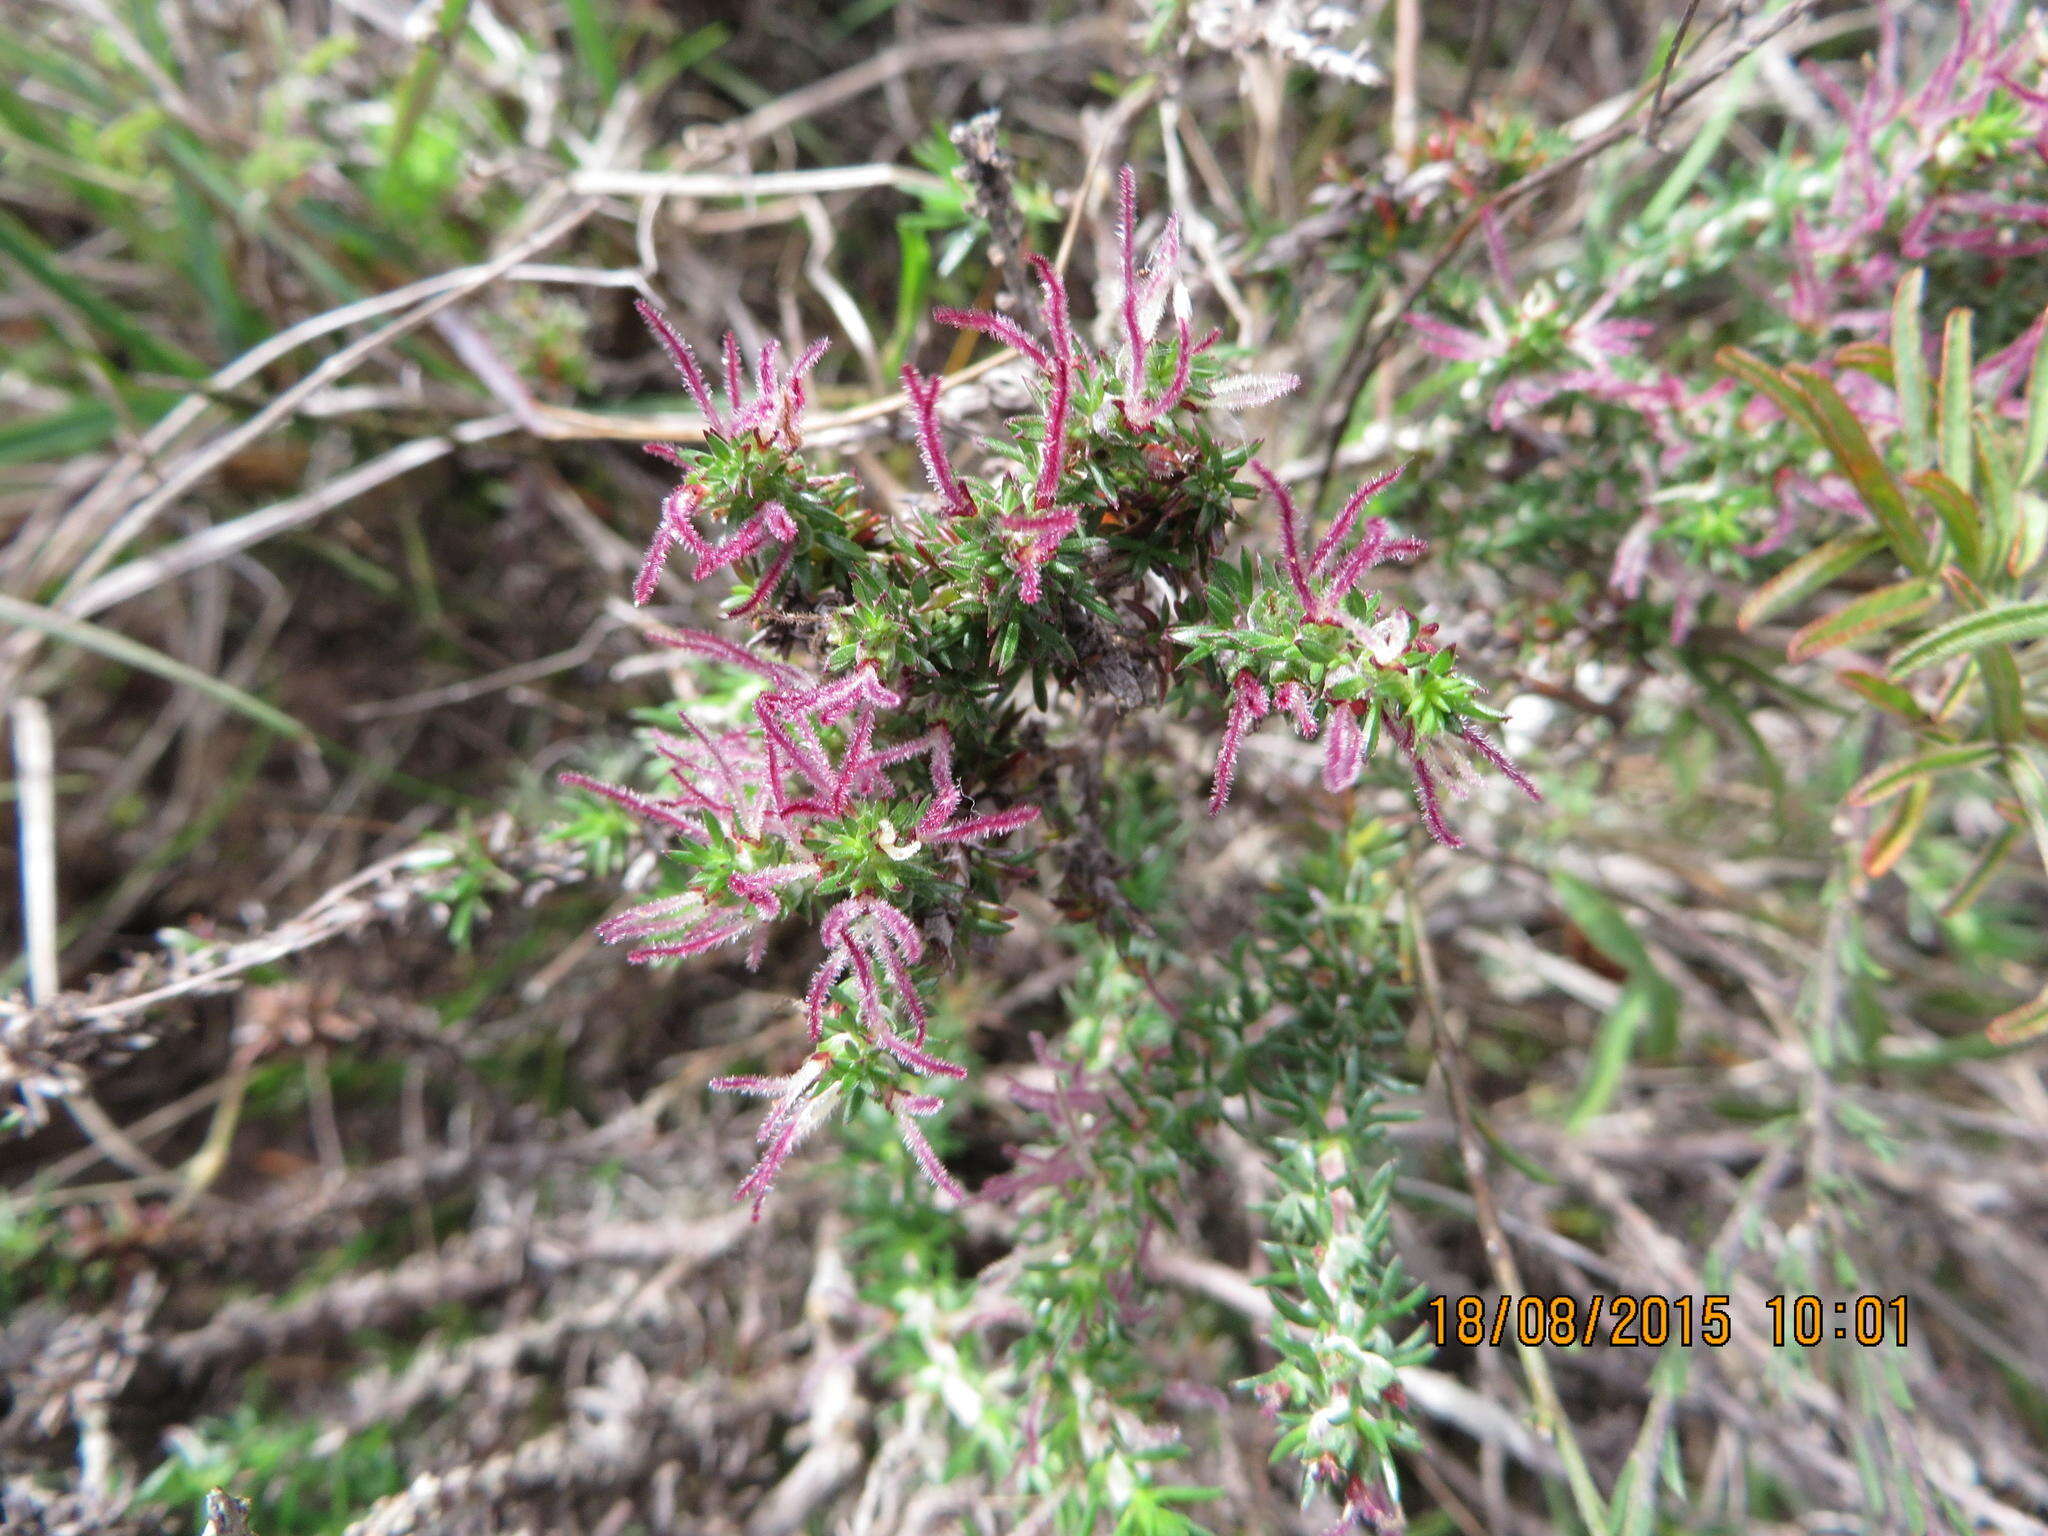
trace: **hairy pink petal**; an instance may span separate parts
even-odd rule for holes
[[[1244,735],[1247,729],[1270,711],[1270,701],[1264,688],[1249,671],[1239,671],[1233,686],[1233,699],[1216,761],[1214,784],[1209,804],[1209,814],[1213,816],[1219,813],[1227,801]]]
[[[1043,510],[1054,505],[1065,464],[1067,429],[1075,363],[1065,287],[1056,269],[1044,257],[1034,254],[1027,258],[1038,276],[1045,299],[1045,316],[1053,344],[1050,362],[1041,365],[1048,378],[1049,395],[1046,408],[1040,470],[1034,492],[1034,505]]]
[[[906,393],[913,405],[920,452],[930,481],[948,515],[963,516],[974,511],[973,502],[955,474],[945,445],[937,412],[937,400],[944,381],[939,374],[923,380],[913,366],[906,364],[901,372]]]
[[[1415,785],[1418,804],[1426,827],[1433,839],[1447,847],[1455,849],[1464,846],[1462,840],[1452,833],[1443,816],[1438,787],[1430,769],[1423,759],[1413,732],[1393,724],[1390,729],[1408,761]]]
[[[1464,742],[1505,776],[1532,801],[1542,803],[1543,796],[1526,774],[1515,765],[1500,748],[1476,728],[1468,725],[1460,728],[1459,735]]]
[[[1206,403],[1214,408],[1230,411],[1246,411],[1265,405],[1290,393],[1299,387],[1300,377],[1292,373],[1242,375],[1219,382],[1209,388]]]
[[[729,425],[717,407],[703,374],[688,344],[657,307],[643,299],[635,302],[636,310],[668,353],[711,430],[723,436],[729,434]]]
[[[831,990],[851,965],[843,949],[835,948],[829,952],[813,976],[806,993],[805,1003],[809,1038],[814,1044],[821,1038],[826,1010],[830,1004]]]
[[[780,1097],[789,1091],[792,1078],[742,1074],[717,1077],[708,1080],[706,1086],[717,1092],[728,1092],[757,1097]]]
[[[744,387],[746,380],[738,339],[734,331],[728,330],[723,339],[724,380],[736,430],[744,412]]]
[[[899,1110],[895,1118],[900,1136],[905,1146],[935,1190],[950,1200],[962,1203],[967,1198],[965,1191],[946,1169],[907,1110]]]
[[[695,891],[639,904],[600,923],[595,930],[596,936],[609,945],[626,938],[636,938],[673,930],[700,922],[703,916],[703,903]]]
[[[558,775],[558,783],[595,793],[636,814],[696,839],[702,839],[702,831],[695,822],[677,808],[629,788],[610,784],[581,773],[565,772]]]
[[[1325,789],[1333,793],[1348,789],[1357,781],[1363,762],[1364,738],[1354,706],[1346,702],[1332,705],[1328,718],[1322,778]]]
[[[941,324],[978,332],[1024,355],[1042,370],[1051,368],[1051,357],[1044,348],[1013,321],[1006,317],[983,311],[970,311],[949,307],[939,307],[932,310],[932,319]]]
[[[794,667],[758,656],[733,642],[706,632],[684,629],[656,629],[648,632],[646,637],[654,643],[704,656],[709,659],[740,667],[777,684],[787,684],[802,675]]]
[[[1309,571],[1302,555],[1299,511],[1289,491],[1261,460],[1255,458],[1250,461],[1250,467],[1274,497],[1280,514],[1284,565],[1305,616],[1313,620],[1321,617],[1321,609],[1309,584]]]
[[[1139,395],[1122,403],[1126,421],[1136,430],[1145,430],[1181,403],[1185,397],[1191,380],[1191,360],[1196,350],[1192,345],[1189,323],[1183,318],[1177,321],[1178,348],[1175,373],[1163,393],[1155,399],[1146,399]]]
[[[730,942],[753,926],[753,919],[746,916],[733,917],[722,914],[710,914],[699,928],[689,932],[683,938],[631,951],[627,957],[629,963],[639,964],[666,958],[684,958],[701,954]]]
[[[794,558],[795,543],[785,544],[763,575],[753,594],[737,607],[729,611],[732,618],[750,618],[773,597]]]
[[[1331,526],[1317,543],[1310,561],[1311,574],[1322,575],[1336,556],[1343,541],[1349,535],[1359,513],[1367,503],[1399,478],[1406,465],[1398,465],[1365,480],[1348,500]]]
[[[877,1032],[876,1043],[922,1075],[963,1080],[967,1075],[966,1069],[929,1053],[883,1028]]]
[[[973,841],[1006,834],[1037,822],[1040,812],[1036,806],[1019,806],[969,819],[922,835],[922,840],[938,846]]]
[[[1307,688],[1297,680],[1281,684],[1274,694],[1274,707],[1287,712],[1292,718],[1298,735],[1307,740],[1315,740],[1320,728],[1311,708],[1311,696]]]
[[[1501,349],[1499,344],[1482,334],[1426,316],[1409,315],[1405,317],[1407,325],[1420,334],[1424,350],[1436,356],[1450,361],[1473,362],[1484,361],[1499,354]]]
[[[782,904],[776,893],[781,887],[819,874],[818,866],[807,862],[783,864],[760,870],[735,874],[727,881],[729,890],[760,909],[761,921],[769,921],[781,916]]]

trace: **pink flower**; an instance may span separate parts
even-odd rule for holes
[[[1126,340],[1121,360],[1122,395],[1118,406],[1131,429],[1145,431],[1183,402],[1189,389],[1193,358],[1216,343],[1221,331],[1213,331],[1199,343],[1193,342],[1189,322],[1183,317],[1176,318],[1177,346],[1174,371],[1164,391],[1156,398],[1146,397],[1146,365],[1153,337],[1166,308],[1181,248],[1178,217],[1170,216],[1141,274],[1136,255],[1136,176],[1127,164],[1119,172],[1119,243],[1123,292],[1119,308]]]
[[[686,478],[663,502],[661,517],[634,586],[634,603],[643,605],[652,598],[671,551],[679,544],[697,557],[692,579],[700,580],[758,554],[772,544],[780,546],[751,597],[732,616],[749,617],[771,598],[789,568],[800,532],[795,521],[780,501],[765,500],[740,519],[740,526],[723,542],[708,541],[697,529],[698,516],[734,517],[733,508],[708,505],[709,491],[692,456],[671,444],[648,444],[645,450],[683,471]],[[786,376],[777,369],[778,347],[771,339],[759,354],[754,401],[744,401],[744,376],[736,337],[728,332],[724,346],[728,410],[720,408],[690,347],[658,309],[643,300],[635,305],[669,355],[706,420],[707,430],[721,439],[738,440],[751,432],[756,442],[793,452],[801,445],[801,416],[807,401],[806,379],[829,345],[822,340],[806,350]]]
[[[1260,460],[1249,465],[1273,496],[1280,515],[1283,568],[1305,624],[1345,630],[1355,658],[1351,669],[1399,670],[1411,650],[1433,651],[1432,625],[1417,628],[1412,617],[1396,607],[1366,622],[1345,609],[1344,601],[1369,571],[1385,561],[1411,559],[1425,551],[1421,539],[1395,536],[1383,517],[1358,521],[1367,501],[1398,477],[1398,468],[1371,478],[1356,491],[1312,548],[1307,547],[1301,514],[1288,489]],[[1276,708],[1289,714],[1300,737],[1324,740],[1323,784],[1332,793],[1349,788],[1360,774],[1369,746],[1365,721],[1382,719],[1378,705],[1354,698],[1334,698],[1298,677],[1286,678],[1270,689],[1249,665],[1236,672],[1209,804],[1210,815],[1219,814],[1227,801],[1245,735]],[[1476,757],[1496,768],[1533,800],[1541,797],[1526,776],[1468,721],[1455,721],[1447,733],[1423,739],[1407,723],[1387,715],[1385,727],[1407,759],[1424,823],[1433,837],[1451,847],[1462,846],[1441,814],[1441,784],[1460,794],[1471,777],[1466,757]]]
[[[806,348],[786,375],[778,369],[779,343],[767,340],[757,360],[755,399],[744,401],[745,376],[736,335],[726,333],[723,350],[728,410],[721,410],[691,349],[658,308],[642,299],[634,305],[669,355],[706,421],[708,431],[722,438],[735,439],[752,432],[763,443],[775,443],[793,451],[801,446],[801,415],[808,402],[806,379],[830,345],[823,339]]]

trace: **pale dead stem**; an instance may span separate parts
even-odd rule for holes
[[[54,753],[48,713],[40,698],[18,698],[10,709],[20,834],[19,858],[25,948],[30,998],[34,1006],[46,1006],[59,997],[57,851],[55,830]],[[165,1170],[120,1130],[82,1081],[64,1095],[65,1107],[88,1139],[115,1163],[144,1178],[164,1176]],[[8,1057],[4,1035],[0,1035],[0,1063]]]
[[[0,998],[0,1088],[9,1096],[56,1098],[74,1104],[92,1074],[126,1058],[153,1041],[145,1017],[176,999],[217,994],[236,988],[247,973],[377,923],[395,921],[432,899],[456,856],[445,844],[427,842],[375,863],[329,890],[283,924],[240,940],[208,944],[185,952],[144,957],[119,971],[97,977],[82,991]],[[554,843],[514,840],[509,820],[502,820],[484,834],[493,861],[518,871],[514,878],[526,886],[580,879],[580,863]],[[122,1149],[118,1141],[109,1144],[125,1167],[159,1180],[166,1172],[138,1149]]]
[[[1402,905],[1409,947],[1415,962],[1417,997],[1428,1024],[1440,1072],[1457,1130],[1458,1146],[1487,1262],[1500,1292],[1511,1301],[1527,1294],[1501,1222],[1487,1170],[1485,1155],[1469,1102],[1461,1053],[1439,1004],[1441,988],[1416,886],[1412,879],[1406,885]],[[1595,1533],[1609,1530],[1608,1512],[1555,1387],[1544,1348],[1518,1339],[1517,1344],[1535,1406],[1538,1432],[1550,1439],[1563,1464],[1566,1481],[1583,1522]]]
[[[407,312],[335,351],[249,418],[182,457],[151,490],[130,505],[66,580],[55,605],[64,607],[181,496],[236,453],[291,416],[304,401],[451,306],[567,236],[596,210],[595,200],[584,199],[517,242],[492,261],[467,270],[462,282],[433,294]],[[562,195],[559,190],[542,198],[536,213],[551,211]]]
[[[694,1219],[595,1220],[583,1214],[542,1223],[527,1231],[494,1227],[384,1269],[343,1276],[287,1303],[256,1297],[226,1303],[202,1327],[158,1340],[150,1348],[151,1356],[186,1379],[243,1360],[275,1355],[315,1339],[340,1337],[368,1329],[389,1329],[445,1303],[474,1304],[532,1277],[541,1278],[567,1270],[682,1265],[692,1270],[730,1253],[754,1228],[745,1210],[731,1210]]]

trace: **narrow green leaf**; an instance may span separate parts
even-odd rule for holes
[[[26,225],[5,210],[0,210],[0,254],[21,267],[31,279],[128,350],[136,365],[186,377],[198,377],[208,371],[199,360],[130,319],[124,311],[66,270],[63,261]]]
[[[1928,577],[1915,577],[1870,591],[1839,609],[1815,619],[1797,631],[1787,646],[1787,659],[1799,662],[1842,646],[1868,639],[1928,611],[1939,600],[1940,588]]]
[[[2048,601],[2039,600],[1991,607],[1942,624],[1899,650],[1891,659],[1888,669],[1894,677],[1903,677],[1919,669],[1994,645],[2013,645],[2048,635]]]
[[[1737,628],[1746,632],[1764,620],[1837,579],[1886,546],[1884,536],[1873,531],[1841,535],[1822,544],[1783,569],[1752,594],[1738,611]]]
[[[2014,498],[2015,522],[2006,572],[2013,576],[2023,576],[2037,566],[2048,547],[2048,500],[2037,494],[2021,491]]]
[[[1772,400],[1792,419],[1818,434],[1819,424],[1812,407],[1801,391],[1789,383],[1777,370],[1743,349],[1725,345],[1715,353],[1715,363],[1722,371],[1732,374]]]
[[[1895,386],[1895,364],[1892,349],[1885,344],[1869,340],[1863,340],[1845,344],[1834,351],[1833,362],[1835,371],[1852,370],[1861,372],[1888,386]]]
[[[2048,988],[2044,990],[2031,1001],[1997,1017],[1987,1026],[1986,1037],[1995,1044],[2008,1045],[2031,1039],[2048,1032]]]
[[[565,0],[572,45],[577,59],[599,99],[609,101],[617,92],[618,78],[616,62],[608,30],[610,7],[601,15],[592,0]]]
[[[1865,807],[1877,804],[1913,784],[1956,771],[1985,764],[1999,757],[1999,748],[1989,743],[1973,743],[1938,748],[1884,765],[1859,780],[1850,790],[1847,797],[1851,804]]]
[[[1975,578],[1982,579],[1985,544],[1982,513],[1973,498],[1937,469],[1908,476],[1908,484],[1921,493],[1938,514],[1965,570]]]
[[[1568,916],[1602,954],[1629,972],[1630,986],[1644,991],[1651,1031],[1648,1047],[1653,1052],[1667,1051],[1675,1045],[1680,999],[1676,988],[1656,967],[1649,953],[1620,908],[1596,888],[1563,872],[1553,873],[1553,886]]]
[[[1904,565],[1913,572],[1926,572],[1932,566],[1926,539],[1915,521],[1898,482],[1877,453],[1862,425],[1831,379],[1811,369],[1793,365],[1784,374],[1803,388],[1812,406],[1819,435],[1853,485]]]
[[[1639,227],[1650,230],[1662,228],[1713,159],[1747,98],[1746,85],[1764,57],[1761,49],[1746,56],[1736,67],[1706,121],[1688,143],[1676,165],[1638,216]]]
[[[2023,684],[2012,650],[2006,647],[1993,647],[1977,654],[1977,668],[1986,689],[1993,732],[1999,741],[2009,743],[2019,740],[2026,731]]]
[[[1914,268],[1900,280],[1893,301],[1891,342],[1895,387],[1909,468],[1924,469],[1930,461],[1930,405],[1921,314],[1925,282],[1924,269]]]
[[[1971,491],[1974,457],[1971,451],[1970,413],[1972,378],[1972,313],[1965,308],[1951,312],[1944,328],[1940,390],[1939,460],[1942,470],[1965,492]]]
[[[1982,487],[1979,500],[1985,511],[1986,543],[1990,567],[1998,569],[2006,568],[2012,556],[2016,521],[2014,510],[2014,480],[2011,464],[2001,441],[2004,434],[1993,428],[1987,415],[1980,412],[1976,418],[1978,429],[1974,434],[1974,444]]]
[[[434,33],[422,44],[400,86],[394,108],[393,128],[386,144],[385,173],[395,177],[403,163],[414,134],[433,97],[440,78],[464,30],[470,0],[441,0]]]
[[[106,628],[0,593],[0,622],[31,628],[204,694],[270,730],[292,739],[310,739],[312,733],[304,725],[264,701],[154,649]]]
[[[2032,360],[2026,394],[2027,411],[2024,445],[2016,474],[2016,485],[2025,486],[2040,469],[2048,454],[2048,312],[2044,312],[2041,323],[2042,333]]]
[[[1565,1129],[1576,1132],[1603,1112],[1621,1082],[1640,1031],[1651,1015],[1649,988],[1638,981],[1624,989],[1613,1008],[1601,1022],[1578,1093],[1564,1116]]]
[[[1903,721],[1918,726],[1926,723],[1926,712],[1907,689],[1873,672],[1859,668],[1842,668],[1836,675],[1838,683],[1854,692],[1879,709]]]
[[[1932,781],[1921,777],[1913,781],[1885,823],[1867,840],[1861,856],[1862,870],[1872,879],[1882,878],[1891,871],[1910,846],[1923,824],[1931,797]]]
[[[1566,914],[1601,954],[1630,972],[1645,971],[1656,974],[1651,957],[1618,906],[1594,886],[1561,870],[1552,872],[1552,885]]]
[[[1942,918],[1953,918],[1968,910],[1982,892],[2021,838],[2022,832],[2018,826],[2006,827],[1985,849],[1966,876],[1953,888],[1940,909]]]

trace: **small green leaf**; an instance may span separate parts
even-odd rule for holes
[[[1921,778],[1913,781],[1891,816],[1866,842],[1861,858],[1861,865],[1866,875],[1877,880],[1887,875],[1910,846],[1922,826],[1931,797],[1932,780]]]
[[[1833,649],[1870,638],[1928,611],[1941,595],[1938,585],[1928,577],[1915,577],[1872,590],[1839,609],[1814,620],[1797,631],[1787,647],[1787,659],[1799,662]]]
[[[2008,1045],[2031,1039],[2048,1032],[2048,988],[2044,990],[2031,1001],[1997,1017],[1987,1026],[1986,1035],[1994,1044]]]
[[[1952,889],[1940,908],[1940,916],[1947,919],[1961,915],[1973,904],[2021,839],[2022,831],[2018,826],[2007,828],[1988,845],[1962,880]]]
[[[1902,677],[1928,666],[1997,645],[2011,646],[2048,635],[2048,600],[1999,605],[1946,622],[1898,650],[1887,667],[1894,677]]]
[[[1992,429],[1985,413],[1979,413],[1977,420],[1980,426],[1974,437],[1977,463],[1982,475],[1982,493],[1979,499],[1986,510],[1986,542],[1993,566],[2004,568],[2010,560],[2015,523],[2014,508],[2014,479],[2010,462],[2000,441],[2002,434]]]
[[[1840,577],[1886,546],[1884,536],[1874,531],[1837,536],[1787,566],[1750,596],[1737,613],[1737,627],[1746,632],[1760,622]]]
[[[1874,805],[1914,784],[1948,773],[1984,764],[1998,758],[1999,748],[1986,742],[1938,748],[1884,765],[1859,780],[1846,796],[1851,804],[1864,807]]]
[[[1566,914],[1596,948],[1610,960],[1631,972],[1655,970],[1650,955],[1619,908],[1603,893],[1583,880],[1562,871],[1552,873],[1552,885]]]
[[[2041,336],[2032,361],[2026,395],[2027,411],[2024,445],[2016,474],[2016,485],[2025,486],[2041,468],[2044,458],[2048,458],[2048,313],[2044,313]]]
[[[1924,269],[1914,268],[1902,278],[1895,293],[1892,314],[1891,345],[1895,386],[1908,466],[1918,469],[1928,465],[1930,450],[1929,414],[1930,405],[1920,313],[1925,283]]]
[[[1909,724],[1920,725],[1926,722],[1926,712],[1908,690],[1876,673],[1859,668],[1844,668],[1836,673],[1838,682],[1881,710]]]
[[[1858,418],[1831,379],[1808,368],[1795,365],[1785,369],[1785,376],[1803,388],[1811,404],[1820,437],[1854,486],[1903,564],[1916,573],[1928,571],[1932,565],[1926,540],[1911,513],[1900,486],[1875,449]]]
[[[1952,311],[1944,328],[1940,389],[1939,458],[1941,470],[1966,493],[1972,488],[1974,457],[1971,451],[1972,315],[1968,309]]]
[[[1985,546],[1982,514],[1974,499],[1945,475],[1935,469],[1908,476],[1908,484],[1921,493],[1938,514],[1965,569],[1975,577],[1981,577]]]
[[[1649,988],[1639,981],[1627,986],[1600,1025],[1577,1096],[1565,1116],[1565,1129],[1576,1132],[1603,1112],[1621,1081],[1643,1025],[1650,1017],[1652,1007]]]
[[[1772,400],[1792,419],[1818,434],[1819,424],[1813,408],[1804,395],[1778,372],[1760,359],[1738,347],[1726,346],[1715,353],[1715,364],[1724,371],[1732,374]]]
[[[2014,499],[2014,526],[2007,566],[2008,575],[2021,576],[2032,570],[2040,562],[2044,549],[2048,549],[2048,499],[2029,492],[2018,492]]]

